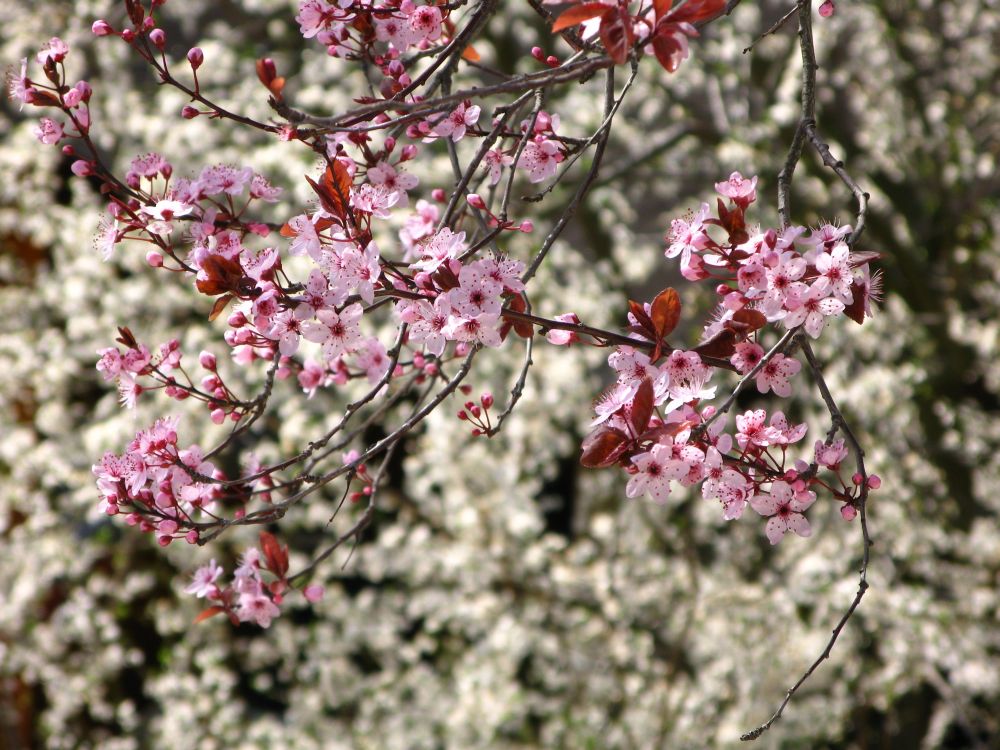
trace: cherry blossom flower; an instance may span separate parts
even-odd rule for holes
[[[415,176],[396,169],[386,161],[382,161],[368,170],[367,176],[372,184],[381,186],[393,193],[397,193],[397,204],[401,206],[407,206],[407,191],[416,187],[419,183],[419,179]]]
[[[299,384],[307,394],[307,398],[312,398],[318,388],[322,386],[326,379],[326,368],[311,360],[306,360],[303,364],[302,370],[299,372],[297,377]]]
[[[637,390],[637,386],[624,385],[619,383],[604,392],[595,403],[595,412],[598,416],[591,422],[591,426],[596,426],[610,419],[624,408],[630,406]]]
[[[376,37],[379,41],[391,43],[397,50],[403,51],[412,44],[419,40],[419,36],[410,25],[408,16],[391,15],[385,18],[374,18]]]
[[[553,345],[564,345],[568,346],[580,340],[577,332],[552,328],[546,334],[546,340]],[[576,313],[556,314],[553,320],[577,325],[581,322]]]
[[[249,192],[252,197],[271,203],[278,201],[282,192],[282,188],[278,187],[272,186],[268,180],[262,175],[255,173],[251,179]]]
[[[629,386],[638,386],[642,380],[648,377],[654,380],[659,374],[659,370],[651,364],[648,355],[627,346],[620,346],[608,356],[608,364],[618,372],[618,383]]]
[[[832,470],[836,470],[840,464],[849,454],[848,450],[843,439],[839,439],[829,444],[821,440],[817,440],[814,446],[814,459],[816,463]]]
[[[765,409],[747,411],[742,415],[736,415],[737,432],[736,437],[738,444],[743,451],[751,446],[766,447],[772,444],[777,436],[774,431],[767,427],[765,423],[766,417]]]
[[[458,341],[477,342],[489,347],[499,347],[502,342],[499,331],[500,323],[500,315],[488,314],[483,314],[473,319],[465,319],[452,315],[444,329],[444,333],[448,337]]]
[[[741,517],[747,502],[747,490],[749,482],[740,472],[726,465],[722,453],[716,446],[711,446],[706,450],[704,465],[705,480],[702,486],[702,496],[707,499],[719,498],[723,506],[723,516],[725,520],[734,520]]]
[[[295,16],[295,20],[300,26],[300,32],[305,39],[313,38],[324,29],[328,27],[339,14],[339,9],[322,0],[301,0],[299,4],[299,13]]]
[[[825,293],[838,299],[846,305],[851,303],[853,299],[851,287],[854,280],[854,276],[850,261],[850,249],[845,243],[838,243],[830,253],[820,253],[815,260],[816,268],[819,276],[814,284]]]
[[[419,6],[409,17],[409,24],[416,37],[416,41],[422,41],[433,42],[440,38],[442,31],[442,17],[440,8],[433,5]]]
[[[447,342],[447,338],[444,332],[445,327],[448,323],[451,312],[451,307],[444,295],[437,297],[433,305],[425,300],[414,301],[404,300],[398,303],[396,309],[402,321],[410,325],[409,334],[410,341],[414,343],[424,343],[427,351],[436,356],[440,357],[443,352]]]
[[[467,101],[462,103],[446,117],[436,122],[432,131],[433,135],[439,137],[450,137],[455,143],[465,136],[467,128],[471,127],[477,123],[481,112],[481,108]]]
[[[370,183],[366,183],[351,189],[350,205],[357,210],[371,214],[376,217],[385,219],[391,216],[390,209],[400,202],[400,191],[391,190],[383,185],[374,185]]]
[[[352,351],[362,340],[358,322],[364,312],[360,304],[355,303],[345,308],[339,313],[329,309],[319,310],[316,315],[317,321],[308,321],[302,324],[303,337],[321,345],[324,359],[329,362],[343,354]]]
[[[448,292],[449,301],[454,310],[463,317],[474,318],[485,314],[499,316],[501,308],[499,295],[502,290],[501,286],[481,272],[480,268],[475,265],[463,267],[459,275],[460,286]]]
[[[665,503],[670,493],[670,480],[680,480],[687,472],[688,468],[683,461],[672,459],[672,440],[665,444],[657,444],[648,452],[640,454],[632,458],[632,464],[639,470],[629,481],[626,487],[626,497],[633,498],[646,493],[658,504]]]
[[[36,56],[36,60],[39,64],[44,66],[47,61],[51,60],[58,63],[64,60],[69,51],[69,47],[64,41],[57,37],[52,37],[41,49]]]
[[[411,214],[406,220],[403,228],[400,232],[400,239],[407,251],[406,259],[410,260],[416,241],[424,238],[434,233],[435,227],[439,217],[439,211],[438,206],[423,199],[417,200],[415,213]]]
[[[518,167],[527,170],[530,183],[539,183],[554,175],[557,169],[557,165],[564,159],[557,142],[547,139],[542,136],[538,136],[533,140],[527,143],[517,163]]]
[[[775,411],[769,421],[769,428],[772,432],[772,444],[784,446],[797,442],[804,437],[808,429],[805,423],[794,425],[789,424],[786,417],[782,411]]]
[[[375,337],[365,340],[361,353],[357,356],[356,363],[359,368],[365,371],[368,382],[372,384],[378,383],[389,369],[391,362],[384,345]]]
[[[298,215],[288,221],[288,226],[295,234],[289,248],[289,254],[295,256],[307,253],[315,260],[319,261],[322,254],[322,245],[313,220],[307,215]]]
[[[499,149],[490,149],[484,155],[482,163],[483,167],[489,174],[489,183],[492,187],[500,181],[503,167],[512,165],[514,160],[513,156],[506,154]]]
[[[707,203],[702,203],[698,211],[690,220],[674,219],[671,223],[671,228],[666,239],[668,246],[665,251],[665,257],[669,259],[682,255],[682,265],[687,265],[693,252],[699,251],[709,246],[713,242],[707,232],[705,221],[708,217],[710,209]]]
[[[190,214],[195,208],[189,204],[173,200],[160,200],[153,206],[144,206],[139,211],[155,220],[146,225],[146,230],[153,234],[161,236],[169,235],[173,229],[172,219]]]
[[[457,258],[468,249],[465,240],[465,232],[454,233],[451,229],[445,227],[419,244],[421,261],[411,264],[411,268],[433,273],[443,263],[451,259]]]
[[[197,569],[192,576],[192,580],[184,589],[185,593],[192,594],[198,598],[209,597],[218,592],[218,588],[215,583],[223,572],[223,568],[217,564],[215,559],[211,559],[209,563]]]
[[[669,376],[668,395],[672,398],[664,410],[669,413],[686,404],[702,399],[715,398],[716,386],[707,387],[713,373],[712,369],[703,363],[696,352],[675,350],[660,369]]]
[[[751,371],[763,357],[765,353],[763,347],[756,343],[752,342],[742,342],[735,345],[735,352],[730,359],[739,374],[744,375]]]
[[[751,507],[762,516],[769,518],[765,528],[765,534],[772,545],[777,544],[787,532],[791,531],[802,537],[809,537],[813,531],[803,513],[816,499],[815,493],[811,491],[796,493],[789,484],[783,481],[773,481],[769,493],[755,495],[750,501]]]
[[[733,171],[727,181],[716,183],[715,188],[719,194],[730,199],[737,205],[745,209],[751,203],[756,200],[756,192],[757,176],[748,179],[744,178],[738,171]]]
[[[827,297],[822,289],[797,282],[790,291],[786,306],[789,310],[783,319],[784,325],[790,329],[803,324],[806,331],[812,338],[818,338],[826,323],[826,318],[844,312],[845,304],[839,300]]]
[[[241,622],[248,622],[252,621],[262,628],[267,628],[275,617],[280,616],[280,610],[270,598],[262,592],[242,594],[239,599],[239,604],[236,614]]]
[[[286,310],[274,316],[266,335],[270,338],[278,341],[280,354],[289,357],[295,354],[298,349],[302,332],[302,324],[301,319],[297,314],[299,310]]]
[[[43,116],[33,132],[41,143],[48,145],[56,145],[64,136],[63,125],[49,118]]]
[[[31,94],[34,90],[27,76],[27,58],[22,58],[20,62],[20,74],[16,75],[10,74],[8,81],[8,92],[11,99],[17,100],[20,104],[19,109],[23,110],[23,105],[30,102]]]
[[[204,195],[209,196],[224,193],[230,195],[240,195],[253,178],[254,174],[250,167],[238,168],[231,165],[214,165],[203,169],[198,179],[199,184]]]
[[[787,397],[791,395],[790,378],[800,371],[801,363],[795,359],[778,353],[768,360],[756,376],[756,385],[760,393],[765,394],[772,390],[780,397]]]

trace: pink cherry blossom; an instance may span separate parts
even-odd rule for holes
[[[752,342],[742,342],[735,345],[736,350],[730,359],[739,374],[744,375],[751,371],[763,357],[765,353],[763,347],[756,343]]]
[[[42,117],[38,126],[34,129],[34,133],[40,142],[47,145],[56,145],[64,136],[63,126],[59,123],[47,117]]]
[[[736,204],[744,209],[756,200],[756,192],[757,176],[748,179],[744,178],[738,171],[733,171],[727,181],[716,183],[715,188],[720,195],[730,198]]]
[[[804,324],[804,329],[813,338],[818,338],[826,323],[826,318],[842,313],[845,308],[844,303],[839,300],[827,297],[822,289],[800,283],[796,283],[791,290],[786,305],[789,311],[783,320],[784,325],[790,329]]]
[[[814,446],[814,459],[816,463],[836,471],[840,464],[849,454],[848,450],[843,439],[838,439],[832,443],[828,444],[823,441],[817,440]]]
[[[838,243],[831,252],[818,254],[815,260],[816,269],[819,275],[815,286],[846,304],[850,304],[853,299],[851,287],[854,280],[854,276],[850,261],[850,254],[849,247],[844,243]]]
[[[801,363],[795,359],[778,353],[768,360],[756,376],[756,385],[759,392],[763,394],[773,390],[775,394],[781,397],[787,397],[791,395],[791,386],[788,380],[801,370]]]
[[[481,108],[467,101],[462,103],[448,115],[442,119],[435,122],[432,134],[438,137],[450,137],[455,143],[465,136],[467,128],[471,127],[477,123],[481,112]]]
[[[416,187],[419,183],[419,179],[415,176],[397,169],[384,160],[368,170],[367,176],[372,184],[382,186],[389,191],[397,194],[397,204],[401,206],[407,206],[407,191]]]
[[[564,159],[557,142],[549,140],[542,136],[538,136],[533,140],[528,142],[523,151],[517,163],[518,167],[527,170],[529,182],[534,183],[539,183],[547,179],[555,174],[559,163]]]
[[[736,436],[737,442],[742,450],[747,450],[749,446],[766,447],[772,444],[777,436],[774,431],[766,426],[766,413],[764,409],[747,411],[742,415],[736,415],[737,432]]]
[[[195,596],[201,598],[209,596],[218,591],[218,587],[214,584],[223,573],[223,568],[216,563],[215,559],[211,559],[209,563],[197,569],[193,575],[191,582],[185,587],[184,592]]]
[[[355,302],[338,313],[329,309],[319,310],[316,315],[317,321],[306,321],[302,326],[302,333],[306,339],[321,344],[324,359],[329,362],[346,353],[351,351],[361,342],[362,338],[358,324],[363,312],[361,305]]]
[[[473,319],[467,319],[452,315],[444,330],[445,335],[457,341],[472,342],[480,343],[486,346],[495,348],[500,346],[502,342],[499,332],[500,322],[499,315],[485,313]]]
[[[707,226],[704,222],[708,218],[710,209],[707,203],[702,203],[697,213],[692,216],[689,220],[675,219],[671,222],[671,228],[666,238],[668,245],[665,251],[665,257],[669,259],[682,255],[682,265],[687,265],[692,253],[699,251],[709,246],[712,241],[707,232]]]
[[[410,325],[409,333],[410,341],[414,343],[423,343],[429,353],[439,357],[443,352],[447,342],[447,338],[444,332],[445,327],[448,323],[451,312],[451,307],[444,294],[436,299],[433,305],[425,300],[416,301],[404,300],[397,304],[397,311],[402,321]]]
[[[723,505],[723,516],[725,520],[733,520],[741,517],[747,501],[748,480],[739,472],[725,464],[722,453],[715,446],[711,446],[706,450],[704,466],[705,480],[702,486],[702,496],[707,499],[719,498]]]
[[[654,445],[651,451],[634,456],[631,463],[639,470],[629,481],[626,487],[626,497],[633,498],[646,493],[656,502],[661,504],[665,503],[670,493],[670,480],[678,480],[687,473],[688,467],[681,461],[672,458],[672,444],[661,444]]]
[[[772,444],[784,446],[792,444],[802,439],[805,435],[808,428],[804,422],[796,425],[790,424],[782,411],[775,411],[769,421],[769,427],[772,437]]]
[[[761,515],[769,518],[765,528],[765,534],[772,545],[777,544],[787,532],[791,531],[802,537],[811,536],[811,528],[803,513],[816,499],[816,494],[810,491],[796,493],[789,484],[783,481],[776,481],[771,484],[770,492],[756,495],[750,501],[751,507]]]
[[[442,31],[442,15],[439,7],[432,5],[419,6],[410,16],[409,24],[418,41],[432,42],[440,38]]]
[[[484,169],[489,173],[489,184],[492,186],[496,185],[500,180],[503,167],[513,164],[514,159],[511,155],[503,153],[500,149],[491,149],[484,155],[482,164]]]

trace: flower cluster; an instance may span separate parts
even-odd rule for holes
[[[690,351],[669,348],[666,339],[680,320],[680,301],[674,289],[665,290],[650,304],[630,303],[629,324],[635,346],[620,345],[607,359],[618,375],[616,382],[596,403],[595,429],[584,443],[583,463],[590,466],[621,465],[631,476],[626,489],[629,497],[646,494],[659,503],[667,501],[673,481],[687,487],[702,482],[702,496],[720,501],[725,520],[740,518],[748,505],[768,520],[764,531],[772,545],[790,531],[804,537],[812,533],[804,513],[817,497],[811,486],[821,484],[843,503],[844,518],[854,518],[858,490],[841,479],[839,488],[830,487],[816,477],[818,466],[836,470],[845,454],[843,444],[816,444],[814,465],[786,459],[786,450],[805,436],[806,425],[789,425],[782,411],[752,410],[736,417],[736,434],[725,433],[724,412],[704,403],[716,397],[716,386],[710,385],[715,365],[755,379],[758,391],[784,397],[792,394],[791,379],[801,370],[801,363],[782,351],[767,352],[755,338],[767,323],[781,322],[787,329],[802,328],[815,339],[830,317],[844,312],[861,323],[879,293],[879,280],[867,269],[871,254],[854,256],[845,240],[851,228],[825,225],[807,236],[804,227],[747,230],[745,211],[756,199],[757,177],[746,179],[736,172],[715,188],[731,205],[718,201],[718,216],[711,217],[707,203],[691,218],[673,220],[667,239],[666,258],[680,258],[682,274],[690,280],[712,280],[722,301],[712,323],[706,326],[702,343]]]

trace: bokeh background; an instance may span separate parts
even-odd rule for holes
[[[192,570],[212,556],[229,567],[255,531],[238,529],[208,550],[155,542],[99,514],[89,466],[107,449],[117,450],[163,406],[155,397],[126,413],[93,366],[122,323],[154,343],[178,334],[189,354],[205,347],[224,355],[219,326],[206,323],[205,299],[143,267],[141,247],[124,247],[106,264],[92,244],[102,210],[88,182],[70,178],[66,160],[32,136],[35,114],[4,100],[0,111],[0,748],[725,748],[770,715],[788,687],[819,652],[857,587],[860,530],[823,502],[810,511],[816,535],[770,548],[756,522],[723,523],[716,505],[678,493],[666,508],[625,499],[621,474],[580,469],[577,450],[607,371],[601,350],[539,348],[523,401],[501,436],[474,442],[447,407],[405,442],[369,532],[350,560],[335,556],[320,569],[327,597],[313,609],[292,605],[267,631],[214,619],[193,627],[198,603],[180,592]],[[833,19],[816,19],[819,129],[873,199],[862,249],[881,252],[886,299],[874,321],[831,325],[816,347],[831,385],[884,481],[869,507],[873,547],[869,592],[832,654],[759,745],[784,748],[988,748],[1000,744],[1000,527],[1000,211],[1000,176],[1000,9],[994,0],[841,1]],[[706,30],[681,71],[671,77],[647,60],[619,117],[601,178],[539,280],[533,300],[544,315],[572,310],[596,326],[619,327],[627,294],[640,299],[676,280],[661,251],[668,220],[711,198],[711,185],[734,170],[760,175],[758,221],[776,223],[775,181],[798,115],[798,51],[791,27],[742,53],[791,3],[748,2]],[[217,162],[251,164],[287,190],[274,215],[284,218],[309,199],[303,176],[317,166],[301,150],[208,120],[181,121],[182,98],[155,83],[119,40],[92,38],[89,24],[100,16],[120,26],[122,10],[107,0],[3,0],[0,61],[14,66],[55,33],[71,43],[70,71],[93,82],[100,146],[120,167],[138,153],[158,149],[185,175]],[[265,93],[252,72],[255,57],[275,56],[295,102],[320,112],[344,109],[364,84],[354,71],[298,36],[290,2],[169,0],[163,15],[173,57],[197,43],[205,49],[204,86],[230,108],[267,116]],[[507,1],[476,49],[503,70],[529,69],[532,44],[563,54],[526,5]],[[266,460],[292,451],[340,405],[336,394],[307,401],[287,382],[257,452]],[[809,152],[793,183],[793,214],[798,224],[853,220],[850,194]],[[279,527],[298,567],[351,519],[351,509],[326,530],[336,496],[318,496]],[[563,115],[562,132],[586,136],[598,125],[600,80],[553,93],[547,108]],[[478,358],[473,387],[506,393],[524,354],[514,341]],[[448,158],[431,148],[420,161],[421,191],[448,184]],[[810,395],[787,408],[821,430],[823,415]],[[212,441],[204,419],[192,412],[182,422],[187,439]],[[569,195],[561,187],[538,209],[541,230]],[[706,301],[684,284],[685,308],[695,320]],[[526,258],[531,241],[522,237],[506,249]]]

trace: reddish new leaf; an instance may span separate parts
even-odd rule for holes
[[[629,52],[635,40],[632,28],[632,22],[626,8],[622,6],[612,8],[601,16],[601,22],[599,34],[606,51],[616,64],[622,64],[627,60]]]
[[[630,311],[637,323],[643,330],[643,334],[651,340],[655,339],[656,335],[656,330],[652,321],[641,304],[629,299],[629,305]]]
[[[757,310],[746,308],[742,308],[734,313],[731,319],[727,320],[724,324],[725,328],[744,338],[754,331],[762,329],[767,324],[767,320],[764,314]]]
[[[214,616],[225,611],[223,607],[215,605],[216,606],[211,606],[201,611],[196,617],[193,622],[193,624],[197,624]]]
[[[673,4],[672,0],[653,0],[653,4],[655,13],[655,18],[657,21],[669,12]]]
[[[708,341],[694,347],[692,351],[696,351],[699,355],[721,359],[727,359],[735,353],[736,335],[732,330],[725,329]]]
[[[534,326],[529,322],[512,317],[502,315],[504,322],[501,331],[501,335],[504,339],[511,326],[519,337],[527,339],[534,335]],[[516,295],[507,301],[507,307],[511,310],[517,312],[525,312],[527,308],[524,298],[520,295]]]
[[[676,327],[680,319],[681,309],[681,303],[678,293],[672,288],[666,288],[652,301],[650,315],[657,337],[663,338],[669,335]]]
[[[338,159],[334,159],[327,167],[318,185],[307,177],[310,184],[319,195],[324,208],[327,212],[343,220],[347,216],[351,189],[353,183],[345,165]]]
[[[237,260],[231,260],[219,255],[210,255],[203,260],[201,270],[205,277],[197,279],[196,286],[201,293],[211,296],[227,293],[239,293],[240,283],[244,276],[242,268]]]
[[[654,409],[654,391],[652,380],[648,377],[644,377],[631,404],[630,419],[635,435],[642,434],[647,428]]]
[[[582,465],[591,468],[602,468],[613,465],[625,452],[630,442],[629,436],[619,429],[611,427],[601,427],[586,437],[583,443],[580,461]]]
[[[231,294],[225,294],[224,296],[220,297],[215,301],[208,317],[208,321],[214,321],[219,317],[228,305],[235,297]]]
[[[865,316],[865,304],[866,290],[863,281],[857,280],[852,283],[851,290],[853,296],[850,304],[846,305],[844,311],[847,316],[858,324],[863,324]]]
[[[261,531],[259,537],[259,542],[267,564],[266,568],[279,577],[283,578],[288,569],[288,552],[287,547],[282,547],[273,535],[265,531]]]
[[[282,96],[282,91],[285,84],[285,79],[277,75],[275,63],[272,58],[263,58],[256,61],[256,71],[259,79],[268,89],[275,99],[281,100]]]
[[[609,10],[609,6],[603,3],[595,2],[591,2],[575,6],[564,11],[555,21],[552,28],[552,32],[558,32],[577,25],[583,22],[602,15]]]
[[[671,26],[658,27],[652,41],[652,45],[655,56],[665,70],[672,73],[678,69],[684,57],[684,47],[672,31]]]
[[[128,327],[118,327],[119,337],[115,340],[130,349],[138,349],[138,343],[134,335]]]
[[[726,5],[726,0],[690,0],[667,15],[671,23],[697,23],[714,17],[720,14]]]

